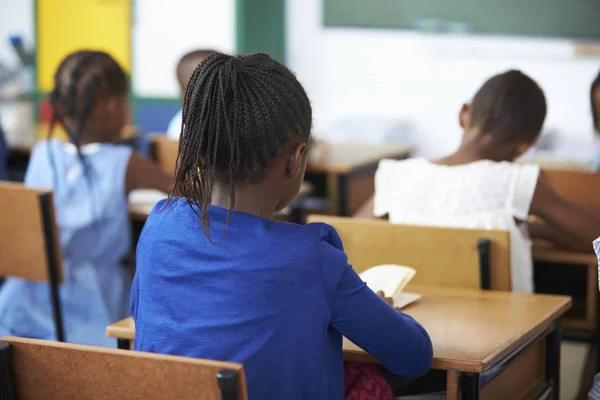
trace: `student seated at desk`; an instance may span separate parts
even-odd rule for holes
[[[50,96],[53,113],[49,136],[57,123],[69,133],[70,143],[49,139],[38,143],[33,151],[25,178],[25,185],[53,189],[55,206],[63,257],[64,282],[60,288],[66,340],[74,343],[113,346],[115,342],[105,337],[105,328],[109,324],[128,315],[128,299],[131,282],[130,275],[121,265],[121,261],[130,250],[130,239],[127,192],[139,188],[152,188],[167,191],[172,178],[151,162],[134,153],[129,146],[108,144],[121,131],[128,111],[128,79],[122,68],[107,53],[92,51],[78,51],[66,57],[59,66],[54,79],[55,86]],[[53,321],[48,284],[9,278],[0,291],[0,337],[10,335],[52,340],[56,338]]]
[[[536,82],[519,71],[510,71],[490,78],[479,90],[470,105],[463,105],[459,118],[464,131],[461,145],[455,153],[435,162],[419,159],[401,161],[381,160],[376,176],[375,196],[356,215],[370,218],[388,216],[391,222],[417,225],[506,230],[510,232],[511,248],[512,290],[523,292],[533,292],[533,273],[530,235],[583,251],[591,251],[592,242],[600,232],[600,218],[587,212],[558,195],[544,180],[537,165],[521,165],[513,162],[535,143],[541,131],[546,114],[546,101],[543,92]],[[528,224],[529,234],[525,229],[531,214],[539,219]]]
[[[184,55],[177,64],[176,73],[180,88],[180,92],[183,96],[191,76],[196,67],[207,57],[216,52],[212,50],[194,50]],[[167,130],[167,136],[173,140],[178,140],[180,136],[182,123],[182,110],[180,110],[172,119],[169,124]]]
[[[194,72],[186,91],[183,112],[184,129],[180,142],[180,157],[173,190],[184,195],[159,202],[146,222],[137,249],[137,268],[131,296],[131,310],[136,326],[135,346],[136,350],[244,363],[250,399],[344,399],[344,366],[342,358],[342,334],[368,351],[393,373],[410,380],[426,373],[432,363],[432,345],[426,331],[410,317],[396,311],[365,285],[348,263],[339,237],[333,228],[324,224],[300,225],[274,221],[274,214],[293,201],[301,186],[306,168],[312,123],[311,106],[303,87],[286,67],[264,54],[238,56],[210,55]],[[394,398],[378,369],[349,363],[348,374],[355,378],[358,370],[368,373],[369,384],[378,385],[383,398]],[[346,393],[365,388],[351,387]]]

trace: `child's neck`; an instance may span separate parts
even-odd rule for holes
[[[268,194],[274,192],[268,188],[269,182],[262,182],[258,184],[239,185],[235,187],[235,203],[232,211],[238,211],[270,219],[274,218],[277,201]],[[213,189],[211,204],[222,208],[229,209],[231,200],[230,186],[227,184],[215,182]]]
[[[508,161],[505,156],[489,150],[483,147],[477,146],[471,143],[463,143],[456,152],[437,161],[434,163],[441,165],[446,165],[451,166],[462,165],[483,160],[487,160],[499,162],[502,161]]]

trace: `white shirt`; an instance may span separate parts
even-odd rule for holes
[[[529,293],[533,292],[533,270],[531,250],[531,242],[527,234],[520,229],[515,220],[527,221],[531,203],[539,175],[539,167],[535,165],[520,165],[507,162],[480,161],[458,166],[441,166],[422,159],[412,159],[404,161],[382,160],[376,174],[375,182],[374,215],[380,217],[387,214],[391,223],[462,228],[504,230],[510,232],[511,252],[511,273],[512,287],[513,291]]]
[[[175,140],[179,140],[181,131],[182,123],[182,110],[180,110],[172,119],[169,124],[167,130],[167,137],[170,139]]]

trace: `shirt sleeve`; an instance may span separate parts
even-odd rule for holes
[[[433,356],[431,340],[423,327],[408,315],[396,311],[369,289],[349,264],[339,236],[333,228],[327,225],[322,226],[319,245],[319,262],[325,279],[331,310],[331,319],[330,324],[346,337],[378,360],[391,372],[404,378],[413,379],[426,373],[430,368]]]
[[[538,165],[523,165],[511,164],[511,187],[509,190],[509,202],[508,204],[513,216],[521,220],[526,221],[529,216],[531,205],[537,184],[538,178],[540,173],[540,169]]]
[[[393,169],[397,161],[384,159],[379,162],[379,165],[375,175],[375,184],[374,207],[373,212],[375,217],[382,217],[389,214],[391,206]]]
[[[169,124],[167,130],[167,137],[170,139],[175,140],[179,140],[182,126],[182,110],[180,110],[172,119]]]

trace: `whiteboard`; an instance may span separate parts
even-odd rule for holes
[[[156,97],[179,98],[179,91],[175,71],[177,63],[182,55],[192,50],[200,48],[211,48],[222,52],[231,53],[235,51],[236,18],[235,13],[235,0],[134,0],[132,43],[133,71],[132,80],[134,94],[139,97]]]

